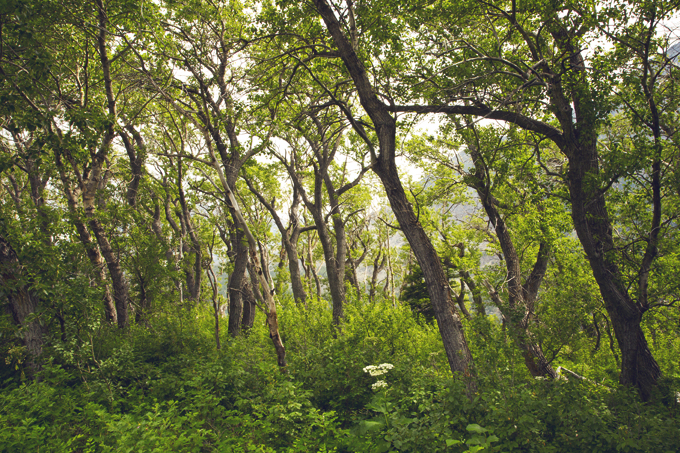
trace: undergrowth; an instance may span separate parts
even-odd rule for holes
[[[677,376],[669,373],[653,402],[641,403],[633,391],[617,387],[615,377],[608,378],[600,359],[585,352],[562,365],[575,367],[574,360],[580,360],[588,380],[575,379],[550,381],[532,379],[525,370],[521,356],[493,319],[477,319],[465,324],[476,365],[477,392],[468,399],[463,380],[450,373],[436,327],[414,317],[409,309],[386,302],[348,305],[346,319],[340,329],[333,329],[326,302],[311,301],[307,309],[288,305],[280,310],[281,331],[290,363],[285,373],[279,371],[261,314],[248,336],[232,339],[222,336],[222,350],[215,349],[211,314],[194,309],[152,319],[146,326],[134,326],[122,333],[99,325],[73,333],[66,342],[56,341],[45,351],[46,363],[38,381],[22,381],[20,370],[4,368],[0,405],[0,451],[147,452],[328,452],[463,452],[467,451],[538,452],[676,452],[680,446],[680,438]],[[391,364],[373,371],[363,371],[368,365]]]

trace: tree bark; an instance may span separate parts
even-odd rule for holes
[[[40,303],[39,297],[31,290],[30,285],[20,283],[26,278],[22,274],[20,261],[16,253],[4,236],[0,234],[0,285],[7,298],[7,308],[15,325],[20,329],[21,344],[27,349],[27,359],[28,377],[33,378],[37,372],[42,369],[40,361],[43,345],[43,335],[47,332],[37,317]]]
[[[242,331],[245,335],[253,328],[257,306],[256,298],[253,291],[252,286],[253,285],[246,280],[243,289],[242,297],[243,303]]]
[[[243,303],[243,289],[246,283],[245,276],[248,259],[248,247],[242,242],[243,234],[239,231],[235,234],[236,238],[232,243],[235,244],[236,252],[234,259],[234,269],[230,275],[229,284],[229,313],[228,332],[232,337],[236,337],[240,335],[241,326],[244,308]]]

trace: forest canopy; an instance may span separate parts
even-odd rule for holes
[[[680,130],[679,3],[666,1],[435,1],[347,0],[279,1],[7,0],[0,5],[0,303],[1,451],[33,451],[42,446],[58,451],[404,451],[675,451],[679,446],[680,358]]]

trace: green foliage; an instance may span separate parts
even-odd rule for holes
[[[405,278],[405,286],[400,298],[410,307],[413,312],[421,314],[427,321],[432,322],[434,319],[434,310],[431,303],[423,275],[422,270],[418,265],[414,264]]]
[[[552,381],[534,380],[527,373],[521,356],[495,321],[477,317],[465,326],[477,364],[478,392],[468,399],[463,381],[451,377],[436,329],[428,324],[419,324],[409,308],[383,299],[369,305],[360,301],[347,307],[347,317],[340,331],[332,331],[329,303],[312,299],[307,309],[291,303],[280,310],[281,328],[289,358],[288,374],[280,373],[260,314],[248,338],[223,339],[223,350],[215,351],[211,318],[208,308],[177,311],[174,316],[154,316],[148,327],[135,326],[125,333],[95,325],[81,331],[81,339],[50,350],[54,360],[42,370],[42,381],[19,384],[6,380],[0,393],[0,450],[26,452],[50,445],[51,451],[262,451],[267,452],[354,451],[377,452],[576,451],[674,451],[677,446],[679,407],[676,398],[678,380],[668,379],[660,396],[648,404],[641,404],[633,392],[618,388],[614,378],[602,385],[576,379]],[[363,369],[379,362],[394,365],[382,375],[373,377]],[[587,369],[576,369],[587,376],[595,375],[599,363],[592,361]],[[377,380],[385,381],[385,387],[373,387]]]
[[[455,2],[334,2],[334,12],[373,85],[372,90],[397,119],[397,152],[419,164],[425,175],[406,195],[463,301],[475,300],[477,314],[462,321],[473,358],[476,393],[451,373],[438,330],[433,315],[422,273],[391,224],[396,223],[366,165],[377,169],[392,150],[377,146],[380,131],[359,103],[351,77],[312,2],[123,1],[99,3],[45,0],[9,1],[0,4],[0,234],[18,256],[17,269],[0,268],[0,451],[83,451],[438,452],[677,451],[680,437],[680,331],[677,308],[680,261],[677,226],[680,189],[677,79],[672,37],[659,30],[679,9],[669,2]],[[272,273],[283,298],[278,300],[280,332],[287,351],[288,368],[279,370],[262,312],[247,337],[221,338],[222,350],[216,350],[214,319],[204,278],[203,297],[186,298],[188,283],[211,266],[232,274],[235,231],[214,160],[230,179],[248,224],[272,262],[281,256],[282,271]],[[237,176],[246,174],[283,218],[292,190],[282,175],[290,170],[266,159],[284,155],[310,197],[289,222],[308,226],[311,206],[319,209],[316,219],[344,223],[350,261],[360,261],[365,280],[348,284],[344,321],[332,326],[329,301],[314,297],[313,281],[305,271],[309,296],[305,307],[291,301],[285,258],[270,215]],[[643,309],[642,329],[663,376],[646,404],[618,385],[621,356],[612,323],[589,264],[572,230],[570,191],[583,183],[587,205],[604,198],[602,215],[612,239],[607,271],[621,274],[616,285]],[[487,280],[506,298],[508,278],[499,243],[478,200],[491,195],[520,257],[521,276],[529,275],[541,242],[551,246],[551,258],[527,322],[550,364],[574,370],[587,379],[534,380],[515,341],[494,316],[483,316]],[[104,321],[102,301],[115,265],[127,281],[133,324],[122,331]],[[447,115],[437,135],[414,135],[418,120],[397,106],[428,103],[441,114],[443,104],[480,116]],[[297,244],[307,266],[318,270],[323,253],[312,231]],[[21,322],[10,311],[9,296],[25,289],[39,300]],[[571,177],[580,162],[575,148],[588,142],[598,148],[585,162],[598,163],[581,181]],[[321,186],[351,182],[361,165],[363,180],[333,199]],[[42,355],[32,358],[26,332],[39,326]],[[119,141],[133,125],[141,134],[133,140],[138,159]],[[368,365],[393,364],[378,381],[364,371]],[[83,194],[94,185],[94,211],[85,212]],[[476,147],[485,171],[471,163],[470,145]],[[132,203],[126,192],[137,175],[141,178]],[[484,119],[503,117],[516,125],[489,125]],[[102,251],[110,245],[106,264],[87,255]],[[305,135],[316,146],[295,150]],[[99,237],[93,237],[93,219],[102,224]],[[42,369],[30,380],[35,358]],[[361,272],[347,268],[348,280]]]

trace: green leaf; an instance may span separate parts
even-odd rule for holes
[[[384,422],[378,421],[363,421],[362,420],[361,425],[366,431],[373,431],[381,429],[385,424]]]
[[[478,433],[484,433],[488,431],[486,428],[484,428],[477,424],[469,424],[466,428],[467,432]]]

